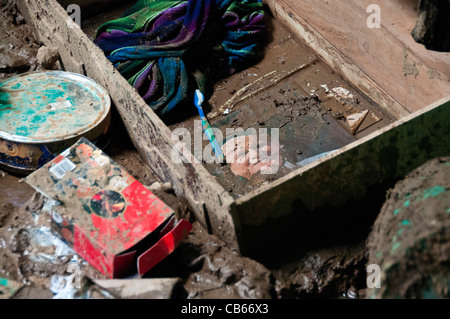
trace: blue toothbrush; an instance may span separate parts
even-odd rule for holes
[[[224,159],[224,157],[220,147],[217,141],[213,132],[213,130],[204,114],[202,107],[202,104],[204,100],[204,96],[202,92],[201,91],[197,89],[195,92],[194,103],[197,108],[198,109],[202,124],[202,127],[206,135],[210,141],[215,152],[216,156],[220,161],[220,163],[222,163]]]

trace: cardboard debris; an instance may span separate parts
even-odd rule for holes
[[[137,273],[143,275],[173,251],[190,232],[192,225],[186,220],[175,221],[174,211],[132,176],[94,145],[83,137],[78,142],[41,168],[29,175],[24,181],[46,196],[60,203],[52,208],[52,229],[83,258],[100,271],[111,278],[121,278]]]
[[[349,124],[352,134],[355,134],[358,129],[366,117],[369,111],[367,110],[365,110],[365,111],[352,114],[346,117],[347,121],[348,125]]]
[[[153,278],[151,279],[124,279],[102,280],[95,280],[96,284],[109,290],[122,299],[171,299],[179,297],[183,292],[180,278]]]

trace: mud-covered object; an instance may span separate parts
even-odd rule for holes
[[[380,288],[367,288],[367,298],[450,298],[450,270],[448,266],[450,261],[450,157],[433,159],[412,172],[403,180],[397,183],[391,191],[375,223],[367,244],[369,257],[368,264],[380,265],[381,275]]]
[[[215,80],[233,73],[251,64],[258,57],[266,27],[264,21],[263,5],[261,0],[189,0],[185,1],[163,0],[139,0],[136,4],[126,11],[121,18],[103,24],[97,31],[95,42],[119,71],[136,89],[153,110],[162,117],[170,113],[186,100],[193,101],[193,92],[198,88],[208,95]]]
[[[424,44],[427,49],[432,50],[446,52],[450,52],[450,32],[449,34],[450,26],[450,0],[420,0],[419,13],[415,28],[413,29],[411,34],[416,42]]]

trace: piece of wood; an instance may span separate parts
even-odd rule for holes
[[[436,101],[450,95],[450,83],[447,76],[428,64],[416,54],[418,44],[412,48],[412,42],[405,43],[398,35],[392,33],[386,26],[389,15],[384,16],[389,10],[389,6],[381,6],[381,23],[380,28],[368,28],[367,21],[370,15],[362,3],[351,0],[344,1],[340,0],[318,1],[310,0],[266,0],[276,19],[283,21],[294,33],[305,40],[325,62],[337,70],[365,94],[378,103],[397,120],[411,112],[417,111]],[[393,2],[386,0],[377,2],[385,4]],[[448,56],[442,55],[442,60],[447,61]]]
[[[347,115],[347,120],[350,127],[352,133],[355,134],[357,130],[360,126],[366,117],[369,112],[370,111],[366,110],[364,111],[359,113],[355,113],[348,116]]]
[[[450,98],[446,98],[431,105],[355,142],[348,145],[314,163],[293,172],[236,200],[242,225],[260,226],[269,221],[291,214],[296,207],[303,207],[310,210],[326,206],[337,206],[363,195],[369,187],[385,180],[403,177],[413,169],[422,164],[427,160],[440,156],[450,156],[450,131],[448,125],[450,118]]]
[[[443,79],[450,77],[450,53],[440,52],[428,50],[422,45],[417,43],[410,34],[416,23],[418,15],[417,11],[419,2],[418,0],[413,0],[391,1],[382,0],[375,2],[380,6],[381,14],[381,25],[385,28],[395,37],[411,50],[417,58],[432,69],[433,76],[440,77]],[[354,2],[362,8],[366,8],[375,1],[371,0],[359,0]]]

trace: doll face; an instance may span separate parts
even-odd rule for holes
[[[260,146],[257,135],[246,135],[232,138],[225,143],[222,148],[223,153],[226,159],[226,162],[231,164],[230,168],[234,174],[250,179],[252,175],[261,172],[277,169],[280,167],[281,159],[279,152],[279,148],[273,150],[270,144]]]

